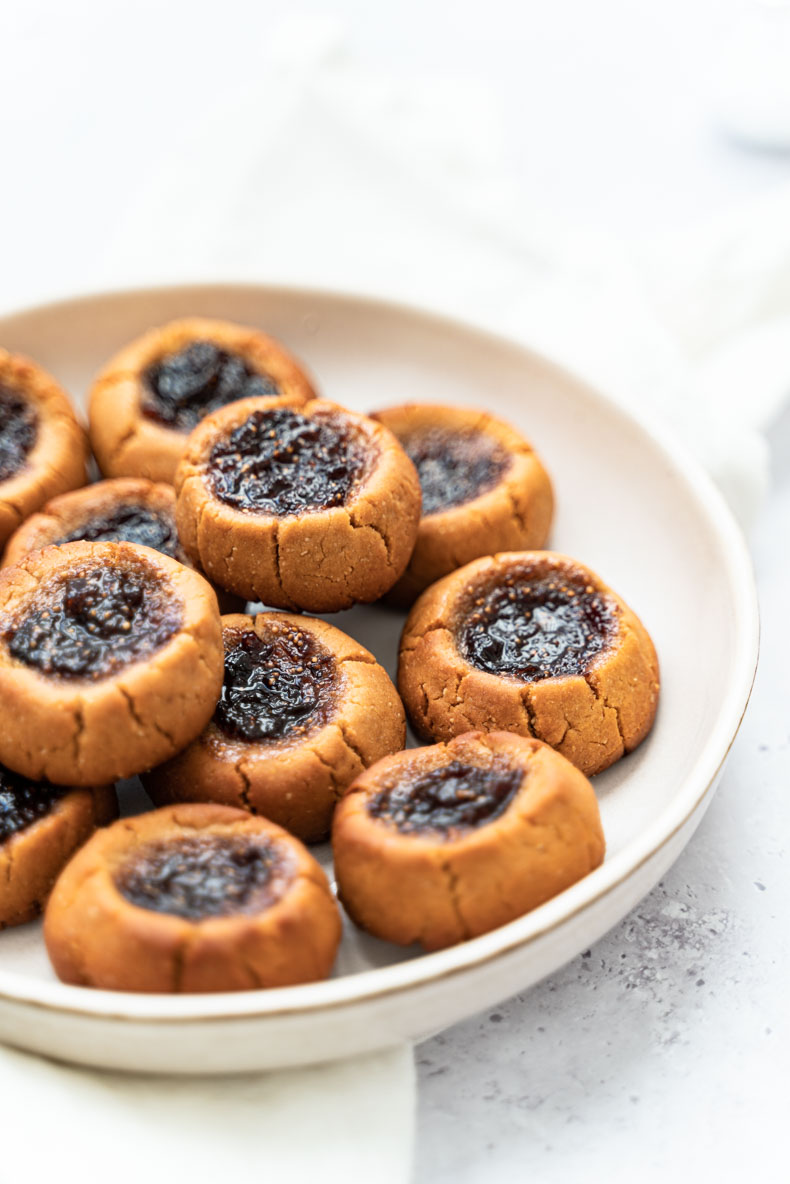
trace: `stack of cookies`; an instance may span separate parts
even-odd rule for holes
[[[551,480],[531,444],[515,428],[484,412],[443,405],[403,405],[363,415],[321,397],[303,366],[264,332],[223,322],[192,318],[149,331],[110,360],[92,386],[87,434],[54,379],[31,361],[0,352],[0,705],[0,929],[45,913],[44,937],[55,970],[65,982],[111,989],[165,992],[236,990],[307,982],[330,974],[342,933],[340,909],[325,874],[305,845],[332,839],[339,899],[353,922],[384,940],[436,950],[508,923],[593,871],[604,859],[604,837],[591,777],[636,747],[651,729],[658,701],[658,666],[652,642],[635,613],[582,561],[544,549],[555,507]],[[406,608],[396,688],[373,652],[319,616],[378,601],[387,614]],[[139,775],[157,810],[119,822],[115,783]],[[407,717],[424,748],[405,748]],[[87,484],[91,451],[103,479]]]

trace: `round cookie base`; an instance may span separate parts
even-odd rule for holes
[[[336,810],[332,838],[339,897],[355,924],[378,937],[404,946],[417,942],[427,950],[436,950],[475,937],[521,916],[588,874],[603,861],[604,841],[596,798],[591,785],[578,769],[542,742],[502,732],[470,732],[441,745],[407,751],[382,760],[357,779]],[[522,783],[502,814],[481,825],[438,834],[428,829],[406,835],[393,824],[370,815],[369,804],[382,787],[406,783],[427,770],[459,761],[486,769],[499,759],[523,770]]]

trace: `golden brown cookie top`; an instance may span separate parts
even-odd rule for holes
[[[24,830],[48,814],[55,804],[71,791],[70,787],[54,786],[44,782],[32,781],[0,765],[0,846],[14,835]]]
[[[276,824],[233,807],[202,803],[169,806],[121,822],[95,835],[80,857],[83,866],[92,868],[103,895],[147,912],[177,919],[191,926],[209,922],[232,922],[235,917],[258,915],[277,906],[297,879],[307,879],[326,889],[323,872],[301,843]]]
[[[196,317],[178,320],[151,330],[125,347],[110,360],[96,380],[97,384],[131,375],[138,380],[138,405],[142,416],[167,429],[187,434],[209,413],[241,398],[286,395],[305,399],[313,396],[312,386],[302,368],[279,342],[257,329],[222,320]]]
[[[304,404],[284,400],[257,399],[240,402],[209,417],[190,437],[176,477],[177,492],[189,478],[200,477],[209,496],[236,513],[282,518],[346,507],[358,499],[369,476],[374,472],[382,449],[398,446],[388,432],[370,419],[320,399]]]
[[[0,349],[0,545],[26,516],[55,494],[84,485],[88,455],[87,438],[74,413],[67,397],[53,377],[30,359]]]
[[[518,810],[516,800],[522,792],[534,791],[537,786],[530,779],[531,771],[545,763],[542,756],[536,765],[536,757],[546,746],[536,739],[519,737],[507,732],[487,733],[476,731],[457,736],[448,742],[403,751],[382,759],[356,779],[346,796],[360,795],[354,811],[393,841],[423,841],[430,845],[445,845],[471,840],[477,831],[497,823],[511,808]],[[572,783],[583,780],[560,759],[561,771],[565,771]]]
[[[479,557],[501,551],[532,549],[545,546],[552,520],[554,500],[551,480],[529,441],[511,425],[483,411],[465,407],[433,404],[407,404],[379,411],[374,416],[394,433],[418,471],[422,494],[422,514],[417,541],[406,572],[390,594],[394,603],[411,604],[419,593],[446,574]]]
[[[35,552],[20,565],[4,569],[0,578],[0,652],[6,663],[27,669],[49,679],[98,681],[115,674],[130,664],[148,658],[165,645],[184,625],[184,604],[168,577],[173,573],[167,565],[180,566],[153,551],[128,544],[76,542]]]
[[[141,476],[171,482],[187,435],[206,415],[239,399],[257,396],[283,397],[302,402],[314,397],[313,385],[304,370],[280,343],[256,329],[210,318],[187,318],[153,329],[130,343],[111,359],[95,379],[90,395],[90,428],[92,445],[102,472],[108,476]]]
[[[424,518],[452,511],[486,495],[507,477],[517,458],[532,453],[532,445],[509,424],[481,410],[443,404],[406,404],[374,412],[373,417],[388,427],[399,440],[417,469],[422,491]]]
[[[134,478],[120,478],[101,481],[52,499],[21,525],[8,542],[3,565],[14,563],[31,551],[75,541],[100,542],[128,542],[149,547],[189,565],[189,560],[180,544],[175,523],[175,497],[172,485]]]
[[[556,553],[531,551],[502,554],[477,560],[438,582],[416,605],[404,631],[404,642],[427,614],[444,627],[462,662],[491,675],[530,682],[585,674],[617,643],[623,605],[597,575],[574,559]]]

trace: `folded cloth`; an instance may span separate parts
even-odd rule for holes
[[[131,1076],[62,1065],[6,1048],[0,1048],[0,1090],[3,1100],[2,1180],[55,1180],[65,1183],[110,1179],[115,1184],[176,1184],[216,1184],[220,1181],[282,1181],[286,1184],[346,1184],[373,1179],[378,1184],[404,1184],[409,1179],[414,1127],[414,1066],[410,1049],[404,1046],[381,1053],[306,1069],[290,1069],[275,1073],[215,1078]]]

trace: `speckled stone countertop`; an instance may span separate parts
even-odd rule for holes
[[[787,684],[789,648],[786,620],[790,582],[790,411],[772,433],[774,488],[751,540],[763,613],[761,659],[752,700],[718,792],[691,843],[663,881],[621,924],[577,959],[532,990],[421,1045],[417,1051],[420,1103],[416,1179],[419,1184],[531,1181],[535,1184],[566,1184],[583,1178],[610,1184],[663,1178],[731,1180],[764,1171],[768,1180],[788,1179],[775,1162],[785,1136],[790,1035],[787,983],[790,972],[790,868],[787,857],[790,828],[790,707]],[[688,679],[693,694],[693,658],[690,654]]]

